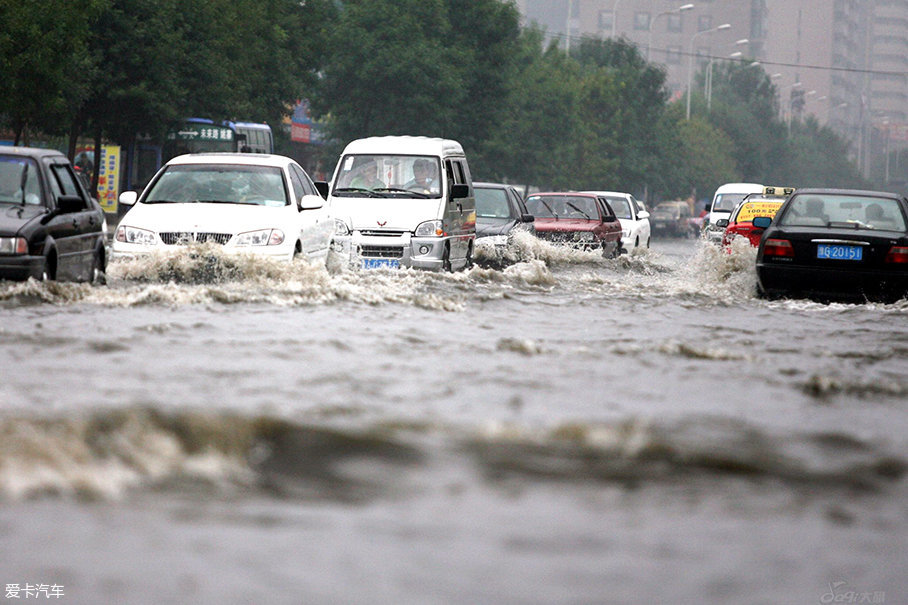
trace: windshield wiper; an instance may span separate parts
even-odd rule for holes
[[[543,200],[538,200],[542,203],[549,212],[556,220],[556,221],[560,219],[553,209],[548,203]]]
[[[364,194],[368,197],[383,197],[377,195],[373,190],[369,189],[353,187],[347,187],[343,188],[336,188],[333,193],[360,193]]]
[[[585,212],[574,204],[568,201],[567,206],[575,210],[586,217],[587,220],[591,220],[591,217]]]
[[[426,199],[432,196],[428,194],[403,188],[388,187],[384,188],[377,188],[373,190],[376,192],[404,193]]]
[[[142,203],[148,204],[167,203],[182,203],[184,202],[179,202],[175,200],[159,199],[155,199],[157,200],[146,200]]]

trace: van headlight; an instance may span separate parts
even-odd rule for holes
[[[595,240],[595,236],[593,232],[587,231],[581,232],[574,232],[574,240],[580,242],[591,242]]]
[[[245,246],[270,246],[279,245],[284,242],[284,233],[278,229],[265,229],[255,231],[242,233],[238,234],[236,242],[236,247]]]
[[[418,225],[415,231],[415,236],[420,237],[445,236],[446,234],[443,228],[443,221],[439,220],[432,220],[430,221],[426,221]]]
[[[115,237],[117,242],[148,246],[152,246],[156,245],[156,240],[155,235],[152,231],[126,226],[118,226]]]
[[[344,220],[335,217],[335,228],[334,235],[343,236],[347,236],[351,235],[351,229]]]

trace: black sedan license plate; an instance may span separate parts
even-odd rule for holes
[[[817,259],[824,259],[843,260],[858,261],[862,260],[862,255],[863,249],[861,246],[841,245],[834,245],[820,244],[817,248]]]

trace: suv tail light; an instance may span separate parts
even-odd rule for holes
[[[908,263],[908,246],[892,246],[886,256],[884,262],[889,263],[903,264]]]
[[[788,240],[770,238],[765,241],[763,252],[764,256],[787,257],[794,257],[794,251],[792,245]]]

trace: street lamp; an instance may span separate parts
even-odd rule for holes
[[[711,56],[706,72],[704,93],[707,99],[707,110],[711,110],[712,73],[712,69],[715,58]],[[748,38],[738,40],[733,44],[736,46],[740,46],[750,43]],[[730,54],[728,58],[737,59],[741,57],[743,53],[741,51],[737,51]],[[754,62],[750,66],[758,65],[758,62]]]
[[[685,11],[693,9],[695,5],[688,3],[690,4],[685,4],[677,8],[659,13],[649,22],[648,29],[648,41],[646,59],[650,61],[650,52],[652,44],[653,30],[653,26],[655,22],[659,17],[676,13],[681,13]],[[614,13],[613,15],[613,24],[614,22]]]
[[[689,48],[689,61],[687,85],[687,96],[686,119],[690,120],[691,92],[693,61],[693,50],[694,42],[698,36],[712,33],[729,29],[732,27],[729,23],[725,23],[716,27],[695,33],[691,38]]]
[[[779,89],[779,99],[780,103],[779,116],[779,120],[781,121],[785,119],[784,105],[783,100],[783,92],[789,89],[800,88],[803,84],[800,82],[794,82],[794,83],[783,87]],[[789,92],[789,99],[788,103],[789,107],[789,112],[790,114],[791,100],[791,92]]]
[[[617,7],[620,1],[621,0],[614,0],[613,8],[612,13],[612,39],[616,36],[617,12]]]

